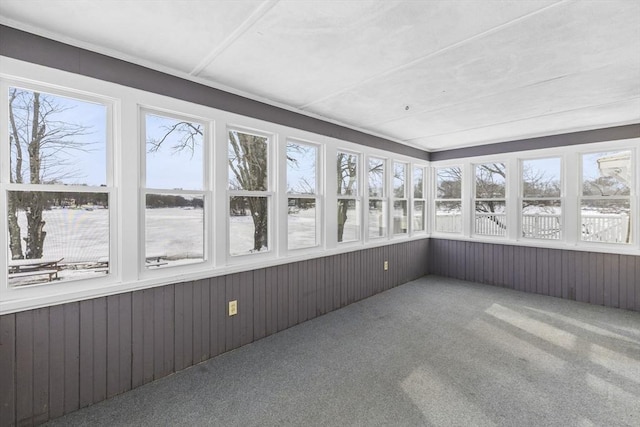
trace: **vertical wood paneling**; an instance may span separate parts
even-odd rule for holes
[[[287,327],[289,316],[289,307],[288,302],[289,292],[288,265],[281,265],[277,267],[277,275],[278,307],[277,311],[278,323],[277,331],[283,330]]]
[[[352,267],[354,279],[353,281],[354,289],[354,301],[358,301],[364,298],[365,296],[364,288],[366,287],[362,273],[362,258],[364,254],[364,251],[361,251],[352,253],[353,265]]]
[[[177,336],[179,332],[182,336],[182,366],[179,368],[176,366],[176,370],[183,369],[193,364],[193,357],[194,333],[193,318],[194,314],[193,309],[193,282],[188,282],[182,284],[176,285],[174,295],[183,294],[183,322],[181,326],[181,331],[178,331],[177,322],[175,328]],[[176,363],[178,358],[175,358],[176,349],[178,347],[174,342],[174,359]]]
[[[551,250],[549,255],[550,265],[550,270],[549,274],[550,280],[550,287],[552,290],[552,296],[557,297],[562,297],[562,264],[561,251],[557,250]]]
[[[611,307],[620,307],[619,295],[620,283],[619,279],[620,257],[619,255],[609,254],[604,255],[604,305]]]
[[[51,418],[55,418],[64,414],[64,391],[65,393],[64,383],[64,306],[59,305],[50,307],[50,333],[49,340],[50,344],[49,375],[49,414]]]
[[[93,356],[93,403],[99,402],[106,399],[107,395],[107,298],[102,297],[93,300]]]
[[[64,402],[64,412],[68,413],[79,409],[79,311],[79,303],[70,303],[64,305],[64,378],[65,376],[64,385],[65,393]]]
[[[254,341],[253,327],[253,315],[254,311],[253,300],[253,272],[249,271],[238,274],[239,284],[239,301],[241,301],[243,305],[243,309],[239,311],[240,321],[240,345],[245,345]]]
[[[299,304],[299,284],[298,271],[299,263],[292,263],[287,265],[288,269],[288,281],[289,285],[288,294],[288,301],[287,303],[289,308],[288,315],[287,328],[298,324]]]
[[[536,271],[536,293],[547,295],[549,295],[549,257],[548,259],[549,249],[538,248],[536,251],[537,268]]]
[[[202,314],[202,307],[201,303],[202,297],[202,288],[201,281],[194,281],[192,285],[192,298],[191,302],[192,308],[192,352],[191,365],[195,364],[199,362],[202,354],[202,325],[203,321]]]
[[[143,384],[144,360],[143,356],[144,354],[144,337],[143,330],[144,332],[143,310],[144,304],[143,291],[135,291],[132,296],[132,388],[135,388]]]
[[[174,339],[175,321],[175,285],[169,285],[161,288],[163,291],[162,295],[163,301],[163,325],[164,331],[163,368],[162,375],[165,376],[175,371]]]
[[[605,254],[598,253],[600,254],[596,254],[596,304],[600,305],[604,305],[604,258]]]
[[[157,349],[155,343],[155,329],[154,324],[156,320],[155,309],[155,299],[156,289],[147,289],[143,291],[143,378],[143,383],[147,383],[153,380],[155,372],[156,358],[155,351],[161,349]]]
[[[16,314],[16,370],[17,374],[16,379],[16,416],[19,424],[31,424],[31,420],[33,415],[33,391],[32,387],[33,383],[33,311],[27,311]]]
[[[120,348],[119,331],[120,327],[119,304],[119,294],[107,297],[107,385],[107,397],[115,396],[119,392],[120,368]]]
[[[131,322],[132,316],[132,297],[131,293],[119,294],[119,323],[120,327],[119,332],[119,347],[120,351],[119,358],[119,384],[118,393],[122,393],[131,389],[132,339],[132,326]]]
[[[184,284],[176,286],[174,299],[175,301],[175,320],[174,359],[176,370],[180,370],[187,366],[185,363],[185,348],[186,346],[184,330],[186,322],[185,317],[185,311],[185,297]]]
[[[9,314],[0,316],[0,378],[2,378],[2,386],[0,386],[0,425],[5,426],[15,425],[15,409],[16,392],[15,387],[16,365],[15,355],[16,353],[16,314]]]
[[[254,293],[253,297],[254,301],[254,322],[253,326],[254,336],[255,340],[260,339],[266,336],[267,322],[268,324],[267,315],[266,280],[266,269],[258,269],[253,272]]]
[[[227,309],[225,297],[226,290],[225,277],[217,277],[210,279],[211,286],[210,293],[210,353],[212,357],[220,354],[225,351],[226,341],[226,329]]]
[[[317,260],[308,260],[307,263],[307,275],[306,279],[308,282],[307,290],[308,294],[307,298],[307,306],[306,310],[307,314],[307,319],[312,319],[316,317],[318,303],[317,280]]]
[[[49,385],[48,381],[49,375],[49,307],[33,310],[33,380],[33,420],[34,424],[40,424],[49,420]],[[0,343],[2,342],[0,337]]]
[[[238,314],[228,317],[226,323],[226,331],[225,348],[227,352],[240,346],[240,341],[241,337],[240,332],[240,317]],[[240,298],[240,276],[236,273],[225,277],[225,286],[226,290],[225,305],[225,310],[228,310],[228,301],[237,300]],[[241,300],[238,305],[238,311],[240,312],[244,309]]]
[[[314,264],[315,280],[315,304],[313,308],[314,312],[312,317],[316,317],[326,313],[325,297],[325,293],[326,283],[324,279],[324,262],[325,258],[318,258],[310,261]]]
[[[635,304],[634,309],[638,311],[640,311],[640,256],[637,256],[635,260],[636,268],[634,281],[632,283],[634,284],[633,288],[635,296]]]
[[[94,312],[92,299],[80,302],[80,408],[85,407],[93,403],[94,371],[94,341],[93,337],[94,327]]]
[[[588,280],[589,286],[589,295],[588,302],[593,304],[597,304],[599,299],[597,293],[598,293],[597,284],[597,260],[598,254],[594,253],[588,253],[588,266],[587,270],[589,274]]]

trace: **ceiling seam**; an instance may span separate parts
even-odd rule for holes
[[[196,76],[200,73],[207,67],[221,54],[243,35],[257,22],[273,8],[280,0],[267,0],[262,3],[252,12],[250,16],[246,19],[228,36],[204,58],[189,74]]]
[[[613,105],[625,102],[640,100],[640,97],[634,97],[623,101],[617,101],[577,108],[564,110],[551,113],[538,115],[514,120],[493,123],[489,125],[467,128],[459,131],[423,136],[402,140],[402,142],[407,143],[423,138],[427,138],[451,135],[457,133],[482,129],[498,125],[510,124],[532,119],[551,116],[561,113],[571,112],[600,107]],[[631,120],[634,124],[640,117]],[[428,151],[437,149],[422,148]],[[487,143],[486,141],[481,144]],[[417,144],[415,141],[413,144]]]
[[[417,58],[409,62],[393,68],[389,69],[349,86],[298,107],[301,109],[305,109],[313,105],[327,100],[342,94],[348,91],[380,78],[409,67],[430,58],[441,54],[475,40],[502,30],[518,22],[522,21],[553,8],[570,3],[576,0],[562,0],[525,15],[519,17],[484,31],[468,38],[455,43],[438,50]]]
[[[371,122],[361,125],[363,128],[367,128],[371,126],[377,126],[399,121],[429,113],[436,113],[454,107],[462,106],[474,101],[480,101],[494,96],[506,94],[510,92],[543,84],[560,79],[585,74],[581,71],[562,75],[551,78],[514,86],[501,91],[491,93],[486,95],[468,98],[463,101],[451,103],[439,108],[417,110],[412,113],[405,114],[396,116],[387,120]],[[603,70],[612,67],[609,65],[601,66],[584,69],[588,72]],[[634,97],[627,99],[636,99]]]

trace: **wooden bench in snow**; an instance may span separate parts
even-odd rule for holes
[[[38,259],[30,259],[10,260],[8,264],[9,270],[8,279],[15,278],[43,275],[48,275],[49,281],[51,281],[58,278],[58,272],[60,269],[58,264],[64,259],[62,258],[40,258]]]
[[[54,270],[38,270],[28,271],[16,273],[9,273],[8,276],[9,279],[16,278],[27,277],[41,275],[48,275],[48,281],[52,281],[55,277],[57,280],[58,270],[56,269]]]

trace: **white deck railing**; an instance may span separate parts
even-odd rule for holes
[[[581,219],[581,240],[593,242],[624,243],[629,243],[629,216],[625,214],[582,214]],[[522,231],[524,237],[552,240],[560,239],[561,227],[561,214],[543,214],[523,214],[522,219]],[[505,236],[506,230],[506,213],[475,213],[475,226],[474,233],[493,236]],[[462,228],[462,215],[458,213],[436,213],[436,230],[440,232],[460,232]]]

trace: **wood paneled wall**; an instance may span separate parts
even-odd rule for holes
[[[191,282],[165,286],[0,316],[0,426],[35,425],[98,402],[287,328],[427,274],[428,240],[424,239]],[[227,302],[238,299],[238,315],[227,317]],[[389,260],[389,271],[383,271],[384,260]]]
[[[640,311],[640,257],[636,256],[507,245],[431,238],[429,243],[430,249],[429,273],[437,275],[505,287],[521,291],[546,295],[611,307]]]

